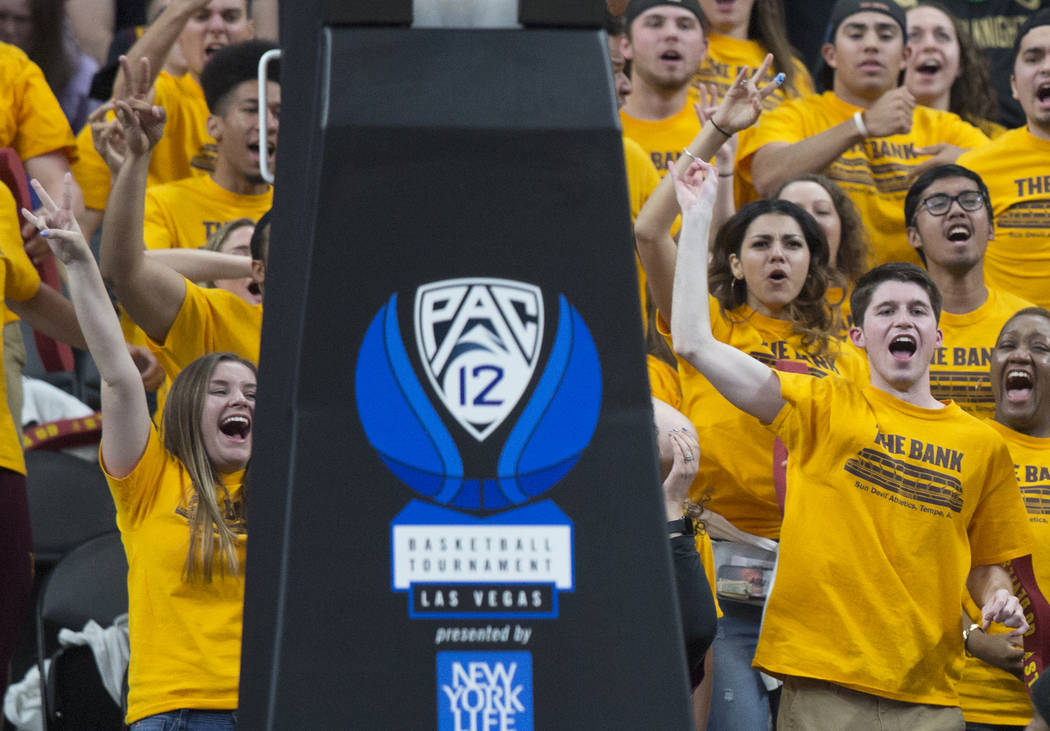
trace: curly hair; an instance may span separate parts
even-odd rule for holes
[[[867,233],[855,204],[837,184],[825,175],[814,173],[805,173],[793,177],[782,184],[774,193],[773,198],[779,198],[786,187],[797,182],[813,182],[822,187],[829,195],[840,221],[841,237],[835,264],[832,271],[845,281],[837,283],[845,286],[855,281],[868,269],[869,243]]]
[[[747,283],[736,279],[731,269],[730,254],[739,256],[747,229],[759,217],[766,214],[788,215],[798,223],[810,254],[810,259],[806,279],[800,292],[786,309],[787,318],[792,322],[794,332],[800,335],[803,348],[811,355],[827,355],[837,319],[832,307],[826,300],[829,249],[824,233],[812,216],[795,204],[785,200],[758,200],[745,205],[724,224],[718,232],[712,247],[712,260],[709,272],[709,290],[719,303],[722,316],[728,317],[727,312],[747,303]]]

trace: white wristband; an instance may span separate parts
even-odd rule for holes
[[[862,117],[862,111],[857,111],[853,116],[853,120],[858,130],[863,138],[868,138],[869,134]]]

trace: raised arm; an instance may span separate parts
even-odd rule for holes
[[[128,51],[127,56],[134,59],[148,58],[150,71],[146,80],[147,90],[151,87],[160,69],[162,69],[171,51],[185,27],[194,14],[205,9],[211,0],[172,0],[163,11]],[[128,78],[126,69],[122,66],[115,77],[112,95],[114,99],[124,97]]]
[[[676,246],[669,232],[680,210],[676,197],[671,173],[668,173],[646,202],[635,221],[636,248],[657,306],[665,319],[671,319],[673,305],[671,293],[674,279]],[[694,158],[706,161],[715,155],[734,133],[752,125],[761,113],[763,100],[780,86],[782,76],[760,88],[756,80],[763,78],[773,61],[772,55],[768,55],[755,74],[749,76],[749,69],[745,67],[740,70],[719,106],[711,114],[706,114],[700,131],[687,148],[691,156],[683,154],[674,164],[674,170],[682,175]]]
[[[142,60],[134,73],[126,59],[122,57],[121,64],[127,76],[132,79],[134,90],[127,98],[115,101],[116,115],[123,129],[125,152],[124,163],[114,180],[105,214],[100,252],[101,273],[130,316],[150,337],[159,342],[165,339],[185,297],[185,279],[169,267],[146,257],[143,236],[145,193],[151,151],[163,132],[165,116],[163,108],[151,106],[146,99],[148,88],[148,61]]]
[[[63,191],[61,207],[57,206],[45,192],[41,194],[45,212],[39,217],[23,209],[23,215],[36,226],[47,239],[55,255],[66,267],[71,298],[86,341],[101,376],[103,434],[101,450],[106,467],[114,476],[123,477],[132,470],[144,451],[149,435],[150,419],[140,375],[129,354],[116,316],[91,252],[76,222],[72,207],[72,181],[70,176]]]
[[[187,279],[197,282],[230,279],[248,278],[252,276],[252,258],[243,255],[226,253],[204,249],[178,249],[150,250],[145,251],[146,258],[171,268]]]
[[[707,285],[708,255],[707,241],[717,184],[717,174],[714,167],[702,161],[693,161],[683,175],[673,168],[668,174],[673,180],[678,201],[683,212],[674,279],[671,329],[674,351],[705,376],[723,396],[738,408],[758,418],[764,423],[771,423],[784,404],[777,376],[771,369],[734,347],[717,340],[712,333]]]
[[[861,112],[861,123],[866,133],[861,132],[861,127],[851,118],[820,133],[794,143],[774,142],[762,146],[754,154],[751,166],[752,183],[761,196],[768,197],[788,180],[800,174],[821,172],[853,145],[860,143],[869,137],[881,137],[910,132],[915,104],[915,98],[902,86],[884,93],[870,108]]]

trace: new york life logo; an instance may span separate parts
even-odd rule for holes
[[[397,294],[393,294],[371,322],[358,355],[355,378],[356,404],[367,438],[391,472],[419,494],[391,523],[392,589],[409,594],[409,614],[414,617],[557,617],[557,593],[574,589],[572,522],[552,501],[538,499],[569,472],[593,436],[601,406],[601,371],[596,348],[584,321],[562,294],[551,313],[539,286],[502,279],[466,278],[427,283],[416,289],[412,310],[413,327],[404,329],[399,322]],[[408,354],[417,353],[421,378]],[[416,342],[406,347],[406,331]]]
[[[481,652],[437,652],[438,715],[438,731],[533,731],[532,657],[529,652]]]

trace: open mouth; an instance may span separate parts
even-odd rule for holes
[[[256,143],[252,143],[248,144],[249,151],[256,157],[260,157],[261,146]],[[275,154],[276,146],[274,143],[268,143],[266,147],[267,155],[268,158],[272,158]]]
[[[946,237],[949,241],[956,242],[961,242],[969,240],[972,235],[972,232],[969,226],[961,223],[958,223],[951,226],[946,233]]]
[[[774,283],[779,284],[786,282],[788,279],[788,273],[782,270],[775,270],[770,272],[767,279]]]
[[[1050,99],[1050,81],[1046,81],[1039,85],[1036,90],[1036,97],[1039,102],[1045,102]]]
[[[664,61],[673,62],[677,62],[682,60],[682,54],[675,50],[667,50],[660,55],[660,59]]]
[[[930,60],[925,60],[916,67],[916,71],[920,74],[925,75],[935,75],[941,70],[942,64],[935,60],[929,59]]]
[[[1004,383],[1007,400],[1011,402],[1019,402],[1027,400],[1030,397],[1034,383],[1032,375],[1026,371],[1018,369],[1011,369],[1006,374]]]
[[[210,58],[214,53],[223,48],[228,44],[223,43],[221,44],[210,44],[205,47],[204,51],[206,58]]]
[[[249,436],[251,429],[251,422],[246,416],[240,415],[231,415],[222,420],[219,426],[221,432],[227,436],[239,440],[244,440]]]
[[[889,351],[894,358],[900,360],[907,360],[911,358],[917,350],[917,344],[914,338],[909,335],[898,335],[890,342]]]

